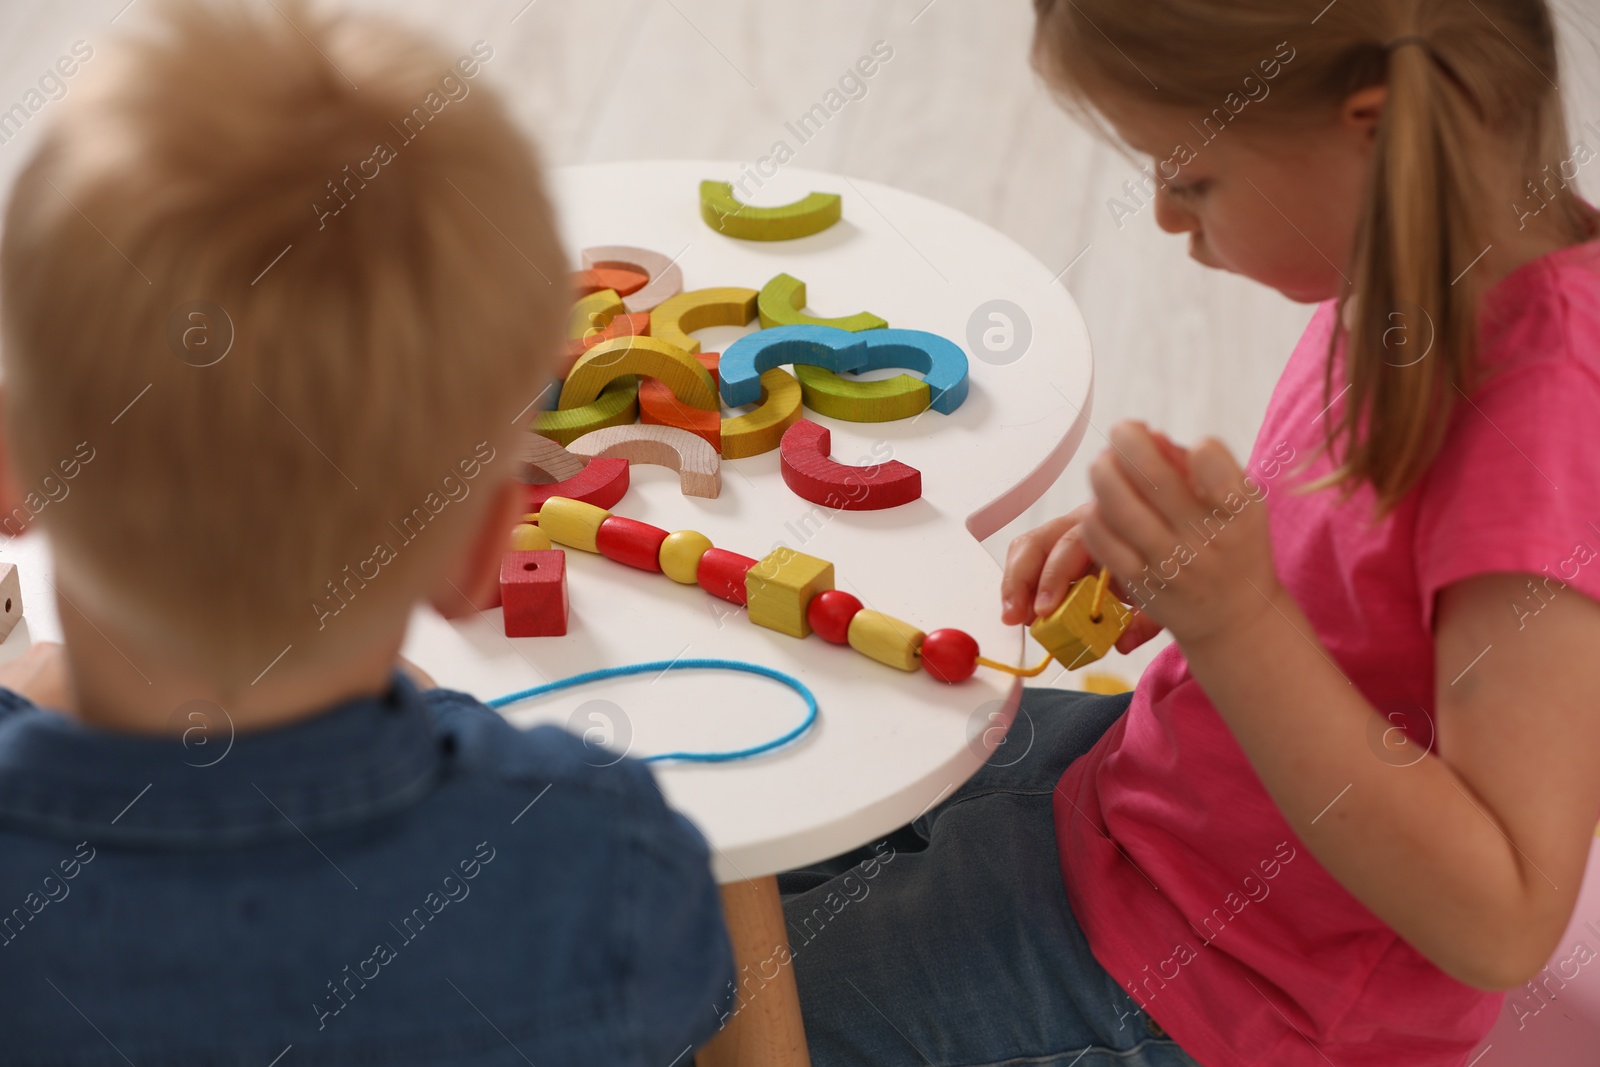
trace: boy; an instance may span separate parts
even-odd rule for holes
[[[423,600],[456,614],[490,598],[520,497],[513,477],[525,410],[550,378],[567,296],[565,264],[533,152],[478,76],[494,50],[482,42],[457,59],[376,18],[323,17],[286,2],[264,8],[171,6],[153,33],[97,53],[12,191],[0,253],[5,399],[0,513],[39,525],[51,541],[65,650],[36,652],[6,677],[17,691],[0,690],[0,983],[6,1063],[683,1065],[714,1030],[733,966],[704,842],[636,762],[589,768],[581,741],[553,728],[521,733],[467,695],[417,687],[395,669],[410,607]],[[42,479],[73,478],[71,493],[33,511]]]

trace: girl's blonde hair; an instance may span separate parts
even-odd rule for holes
[[[1074,110],[1093,116],[1098,100],[1114,99],[1210,117],[1263,70],[1276,73],[1268,99],[1251,105],[1248,119],[1259,127],[1333,120],[1350,93],[1379,84],[1388,88],[1365,205],[1339,310],[1332,346],[1346,339],[1348,391],[1341,418],[1328,420],[1324,448],[1340,459],[1332,472],[1307,489],[1339,485],[1346,498],[1364,482],[1374,488],[1378,515],[1388,512],[1416,485],[1442,446],[1458,394],[1470,394],[1476,379],[1480,286],[1470,268],[1487,247],[1486,219],[1516,206],[1493,200],[1480,183],[1473,147],[1486,139],[1523,159],[1530,179],[1566,157],[1554,22],[1545,0],[1216,0],[1036,0],[1035,65]],[[1576,239],[1587,234],[1590,215],[1567,183],[1547,183],[1539,192]],[[1335,399],[1331,345],[1324,400]]]

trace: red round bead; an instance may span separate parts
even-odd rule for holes
[[[827,641],[837,644],[847,644],[850,621],[863,607],[861,600],[846,592],[837,589],[820,592],[808,604],[806,614],[810,627]]]
[[[926,635],[921,647],[922,664],[929,674],[939,681],[952,684],[964,681],[975,673],[979,651],[978,643],[971,636],[960,630],[947,628],[934,631]]]

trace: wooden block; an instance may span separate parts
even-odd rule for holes
[[[1108,594],[1102,601],[1101,618],[1097,621],[1091,617],[1098,581],[1098,575],[1091,575],[1080,579],[1070,587],[1067,597],[1051,615],[1036,620],[1030,627],[1030,633],[1056,660],[1069,669],[1081,667],[1101,659],[1111,650],[1131,621],[1131,613],[1120,601]]]
[[[608,510],[585,502],[563,497],[554,497],[544,502],[539,511],[539,525],[554,543],[592,553],[599,553],[596,537],[601,524],[612,515]]]
[[[921,414],[930,404],[931,390],[925,382],[906,374],[887,379],[863,381],[845,378],[823,368],[798,364],[793,370],[801,385],[804,405],[819,414],[844,421],[866,423],[895,421]]]
[[[701,214],[710,227],[727,236],[750,241],[774,241],[795,239],[819,233],[837,223],[842,218],[842,198],[837,194],[814,192],[799,200],[779,207],[761,208],[743,204],[735,198],[731,182],[703,181],[700,187]]]
[[[761,326],[767,328],[783,325],[811,325],[831,327],[851,332],[887,328],[887,321],[867,311],[844,317],[824,318],[804,314],[803,310],[807,305],[807,288],[804,282],[786,273],[781,273],[768,282],[759,293],[758,310]]]
[[[922,330],[886,329],[860,334],[868,350],[864,365],[850,369],[855,372],[888,368],[906,368],[920,372],[931,393],[930,407],[942,414],[951,414],[965,401],[969,389],[968,362],[964,349],[943,337]]]
[[[655,337],[622,337],[594,346],[576,362],[561,391],[559,410],[570,410],[594,403],[608,385],[623,377],[648,376],[661,382],[682,402],[692,407],[720,411],[717,384],[709,373],[686,351]]]
[[[581,340],[567,340],[562,361],[558,368],[557,377],[562,380],[569,376],[577,360],[592,347],[603,342],[627,336],[647,336],[649,332],[649,313],[630,314],[624,313],[613,317],[603,329],[587,332]]]
[[[0,563],[0,641],[4,640],[13,630],[23,615],[23,604],[20,588],[19,572],[13,563]]]
[[[575,477],[557,483],[528,485],[524,489],[525,508],[537,512],[547,500],[558,497],[578,500],[604,508],[614,507],[626,494],[630,486],[629,463],[623,459],[595,459]]]
[[[711,540],[703,534],[693,530],[681,530],[670,533],[662,543],[658,556],[661,571],[674,581],[683,584],[696,584],[698,580],[698,570],[701,558],[714,546]]]
[[[614,290],[622,298],[643,288],[651,280],[645,271],[623,266],[589,268],[572,274],[570,278],[575,294],[579,298],[607,289]]]
[[[573,442],[569,448],[575,454],[592,458],[622,458],[630,463],[664,466],[679,474],[682,494],[689,496],[716,499],[721,489],[720,456],[705,440],[686,430],[661,425],[629,425],[611,427],[595,431]]]
[[[834,564],[780,545],[746,573],[747,601],[750,622],[798,638],[808,637],[812,631],[807,615],[807,609],[813,597],[822,592],[834,588]]]
[[[606,327],[616,315],[622,314],[624,309],[620,297],[614,290],[606,289],[579,298],[570,309],[567,327],[567,337],[569,341],[580,341],[591,332],[596,332]]]
[[[703,553],[697,566],[696,581],[705,591],[720,598],[739,605],[746,604],[748,593],[745,577],[749,570],[757,561],[739,554],[713,547]]]
[[[511,551],[535,551],[552,549],[553,545],[547,534],[536,525],[524,523],[513,528],[509,547]]]
[[[726,459],[746,458],[765,453],[779,447],[785,431],[802,417],[802,399],[799,383],[792,375],[780,368],[763,372],[759,381],[761,403],[755,410],[739,416],[723,419],[721,427],[722,456]]]
[[[691,407],[678,400],[666,386],[655,380],[646,378],[641,380],[639,386],[639,401],[640,419],[644,424],[670,426],[685,430],[703,439],[720,454],[722,449],[721,428],[723,420],[720,411],[709,411]],[[694,356],[716,380],[720,354],[700,352]]]
[[[582,251],[582,263],[587,268],[621,268],[644,272],[650,281],[636,292],[624,296],[625,311],[634,314],[648,312],[665,300],[680,293],[683,288],[682,272],[673,259],[661,253],[636,246],[593,246]]]
[[[916,671],[920,665],[918,652],[925,637],[924,633],[909,624],[879,612],[864,608],[852,617],[848,631],[848,641],[851,647],[872,659],[904,671]]]
[[[546,484],[567,480],[580,474],[587,464],[587,458],[572,454],[559,443],[535,433],[529,432],[518,442],[521,453],[519,459],[527,468],[522,479],[525,484]]]
[[[643,570],[657,573],[661,573],[660,554],[662,545],[669,535],[667,531],[651,525],[621,516],[611,515],[601,523],[596,533],[596,544],[600,554],[617,562]]]
[[[788,364],[804,364],[825,367],[836,372],[855,372],[866,368],[870,358],[864,338],[887,331],[851,332],[823,326],[781,326],[755,332],[738,339],[723,352],[719,367],[722,401],[732,407],[756,402],[760,389],[759,380],[766,371]]]
[[[563,444],[568,444],[587,433],[604,427],[634,423],[638,415],[638,379],[628,374],[608,384],[593,403],[572,409],[540,412],[531,427],[534,432]]]
[[[541,637],[566,635],[568,627],[569,607],[565,566],[565,553],[559,550],[507,552],[503,555],[500,576],[501,597],[504,616],[504,631],[507,637]]]
[[[801,498],[837,510],[864,511],[883,510],[912,502],[922,495],[921,471],[894,459],[878,465],[852,466],[837,462],[830,457],[831,435],[829,429],[802,418],[785,432],[781,445],[781,469],[784,482]]]
[[[695,331],[713,326],[743,326],[757,320],[758,290],[738,287],[717,287],[684,292],[665,301],[651,312],[651,336],[692,353],[700,352],[700,342],[689,336]]]

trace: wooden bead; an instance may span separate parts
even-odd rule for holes
[[[525,523],[517,526],[513,529],[510,541],[510,550],[515,551],[537,551],[548,550],[552,549],[552,543],[547,533],[537,526]]]
[[[668,532],[657,527],[625,517],[612,515],[603,521],[596,532],[596,545],[600,553],[610,559],[643,570],[660,573],[661,569],[659,558],[662,544],[668,536]]]
[[[930,632],[923,640],[920,651],[923,668],[935,679],[950,684],[961,682],[972,676],[976,672],[979,649],[977,641],[962,630],[945,628]]]
[[[832,226],[842,218],[842,198],[837,194],[814,192],[795,202],[777,207],[761,208],[743,204],[734,197],[732,183],[705,180],[700,187],[701,215],[709,227],[724,235],[744,240],[759,241],[789,240],[816,234]]]
[[[612,515],[608,510],[584,502],[562,497],[555,497],[546,501],[540,508],[540,526],[553,542],[592,553],[598,553],[596,535],[602,523]]]
[[[756,560],[725,550],[713,547],[709,549],[701,556],[697,569],[697,582],[704,590],[712,595],[736,604],[745,605],[747,601],[746,573],[756,564]]]
[[[889,666],[908,672],[915,671],[919,667],[918,651],[925,637],[923,632],[900,620],[870,609],[863,609],[854,615],[850,622],[847,635],[849,645],[860,653]]]
[[[10,563],[0,563],[0,642],[10,634],[22,617],[23,613],[23,604],[17,567]]]
[[[657,337],[629,336],[598,344],[585,353],[574,365],[561,390],[559,408],[564,411],[583,407],[595,402],[606,387],[619,379],[642,375],[660,380],[684,404],[706,410],[720,410],[717,384],[708,372],[685,350]]]
[[[1125,605],[1108,594],[1102,602],[1100,620],[1093,619],[1091,614],[1098,584],[1098,575],[1089,575],[1074,583],[1062,604],[1048,616],[1037,620],[1030,626],[1030,633],[1064,667],[1074,669],[1099,660],[1111,650],[1131,621],[1131,614]]]
[[[830,643],[843,645],[849,643],[848,634],[851,619],[862,610],[863,605],[858,598],[842,590],[834,589],[823,591],[813,598],[807,607],[807,621],[812,629]]]
[[[896,460],[874,465],[852,466],[837,462],[830,457],[831,435],[829,429],[802,418],[785,432],[781,445],[781,472],[785,482],[800,498],[837,510],[864,511],[889,509],[912,502],[922,495],[921,471]]]
[[[630,483],[629,464],[625,459],[594,459],[575,476],[560,482],[524,486],[524,497],[527,508],[538,509],[549,499],[559,497],[582,501],[603,508],[610,508],[616,505],[628,491]]]
[[[683,292],[663,302],[651,312],[651,336],[691,353],[700,352],[700,342],[689,335],[698,330],[713,326],[742,326],[758,319],[757,304],[759,294],[757,290],[739,287],[715,287]]]
[[[658,557],[660,570],[675,582],[692,585],[698,582],[698,570],[701,559],[714,545],[710,539],[697,531],[681,530],[669,534],[662,543]]]
[[[562,636],[567,632],[569,611],[564,552],[558,550],[505,553],[502,558],[500,584],[505,634],[509,637],[531,637]]]
[[[798,638],[808,637],[812,629],[807,620],[807,609],[813,597],[834,587],[834,564],[780,545],[749,570],[746,578],[749,619],[754,624]]]

